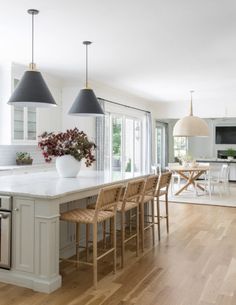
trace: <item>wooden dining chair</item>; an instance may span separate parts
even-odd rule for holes
[[[151,228],[152,230],[152,241],[153,247],[155,244],[155,229],[154,225],[155,225],[154,203],[154,202],[159,176],[157,175],[152,175],[147,178],[146,177],[142,198],[140,204],[140,211],[141,225],[140,223],[141,228],[140,233],[141,231],[141,239],[142,251],[144,251],[144,237],[145,231]],[[149,209],[149,208],[151,205],[151,215]]]
[[[160,220],[162,219],[166,219],[166,225],[167,233],[169,233],[169,218],[168,199],[168,193],[171,180],[172,173],[170,172],[165,172],[167,173],[162,173],[159,178],[157,187],[155,195],[156,201],[157,212],[156,219],[157,217],[157,222],[155,222],[158,226],[158,236],[159,242],[161,238],[160,227]],[[165,196],[165,215],[163,216],[160,215],[160,198],[161,196]]]
[[[103,188],[99,191],[95,207],[95,209],[76,209],[66,212],[62,213],[60,218],[62,221],[66,221],[76,223],[76,260],[66,259],[68,261],[73,262],[77,264],[77,267],[81,263],[91,265],[93,266],[93,279],[94,287],[97,288],[97,265],[98,261],[106,255],[113,252],[113,266],[114,274],[116,271],[116,215],[117,205],[120,200],[120,196],[123,186],[119,184],[117,185],[111,186]],[[80,240],[80,224],[93,225],[93,262],[91,263],[79,260]],[[98,232],[98,224],[103,222],[108,219],[112,219],[113,227],[111,231],[113,235],[113,243],[110,249],[108,249],[102,254],[98,256],[97,238]]]

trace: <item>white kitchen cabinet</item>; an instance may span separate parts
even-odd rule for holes
[[[229,180],[232,181],[236,181],[236,163],[230,163],[230,167]]]
[[[14,223],[13,230],[13,267],[15,270],[29,272],[34,272],[34,226],[35,228],[34,219],[34,200],[19,198],[15,197],[13,201],[13,225]]]
[[[75,224],[65,221],[60,221],[60,257],[65,258],[67,258],[71,256],[75,253]],[[76,208],[73,203],[66,203],[60,206],[60,213],[62,213],[70,210],[74,208]]]

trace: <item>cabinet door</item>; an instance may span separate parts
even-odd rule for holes
[[[232,181],[236,181],[236,164],[234,163],[230,163],[230,167],[229,180]]]
[[[34,201],[32,200],[20,198],[14,198],[13,203],[13,245],[14,269],[22,271],[30,272],[34,272]]]
[[[60,257],[65,258],[67,258],[75,254],[75,224],[68,222],[64,221],[60,221]],[[71,206],[72,204],[71,203],[68,203],[61,205],[60,210],[61,214],[62,213],[67,211],[73,208]]]

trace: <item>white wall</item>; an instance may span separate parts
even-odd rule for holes
[[[10,144],[11,142],[11,114],[10,107],[7,103],[7,102],[9,98],[9,94],[11,91],[11,85],[12,87],[11,78],[11,63],[9,62],[3,62],[5,63],[1,63],[0,68],[0,144]]]

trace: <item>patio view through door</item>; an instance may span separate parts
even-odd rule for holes
[[[135,172],[141,172],[142,168],[142,120],[138,118],[116,114],[110,114],[110,136],[112,140],[110,143],[110,158],[109,156],[110,164],[110,168],[113,173],[121,174],[124,173],[130,173],[132,177]]]

